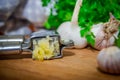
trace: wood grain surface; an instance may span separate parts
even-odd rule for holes
[[[97,58],[98,51],[88,48],[84,49],[65,49],[63,52],[64,55],[63,58],[59,59],[50,60],[40,61],[36,61],[31,59],[31,53],[25,53],[25,52],[20,55],[4,55],[0,56],[0,80],[120,80],[120,75],[113,75],[104,73],[98,70],[97,65],[96,56]]]

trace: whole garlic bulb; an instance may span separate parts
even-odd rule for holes
[[[80,36],[80,29],[78,25],[74,25],[70,22],[63,22],[65,23],[61,24],[57,31],[59,34],[61,38],[61,39],[66,40],[72,40],[73,41],[75,46],[73,47],[76,48],[83,48],[87,46],[87,42],[86,39]]]
[[[73,14],[71,21],[68,21],[61,24],[57,30],[57,31],[59,34],[61,38],[61,39],[66,40],[72,40],[73,41],[75,46],[73,47],[78,48],[83,48],[87,46],[87,42],[86,39],[80,36],[80,28],[78,24],[78,16],[80,8],[81,4],[82,6],[82,1],[84,0],[77,0]]]
[[[120,49],[119,48],[115,46],[110,46],[112,47],[105,48],[100,51],[97,57],[97,60],[100,71],[101,70],[108,73],[120,74]]]
[[[95,36],[95,43],[94,48],[98,50],[102,50],[101,49],[109,47],[114,45],[115,39],[115,37],[117,37],[119,32],[118,28],[120,25],[120,21],[116,20],[112,14],[110,14],[110,18],[108,22],[104,23],[100,23],[95,25],[94,24],[91,30]]]
[[[103,24],[105,23],[101,23],[94,25],[91,31],[92,31],[95,36],[95,45],[93,47],[98,50],[103,50],[101,49],[106,48],[114,45],[115,39],[116,36],[117,38],[119,31],[117,31],[114,33],[108,38],[106,38],[107,35],[106,34],[103,29],[104,29],[104,28]]]

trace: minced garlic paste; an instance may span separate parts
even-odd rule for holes
[[[34,46],[32,58],[36,60],[40,60],[49,59],[53,57],[58,55],[60,53],[59,49],[60,51],[59,46],[58,39],[56,37],[52,38],[51,39],[48,35],[46,38],[38,39],[40,40],[37,39],[33,40],[33,48]]]

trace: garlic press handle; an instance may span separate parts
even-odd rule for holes
[[[22,46],[21,42],[0,42],[0,55],[3,54],[20,54],[20,53],[22,50]]]
[[[24,36],[22,35],[3,35],[5,36],[0,36],[0,42],[24,42]]]

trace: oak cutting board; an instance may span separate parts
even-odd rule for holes
[[[63,52],[64,55],[63,58],[59,59],[50,60],[40,61],[36,61],[31,59],[31,53],[23,53],[20,55],[6,55],[0,56],[0,80],[120,80],[120,75],[113,75],[104,73],[99,71],[97,67],[98,67],[97,64],[96,58],[98,53],[99,52],[90,48],[85,48],[87,49],[65,49]]]

